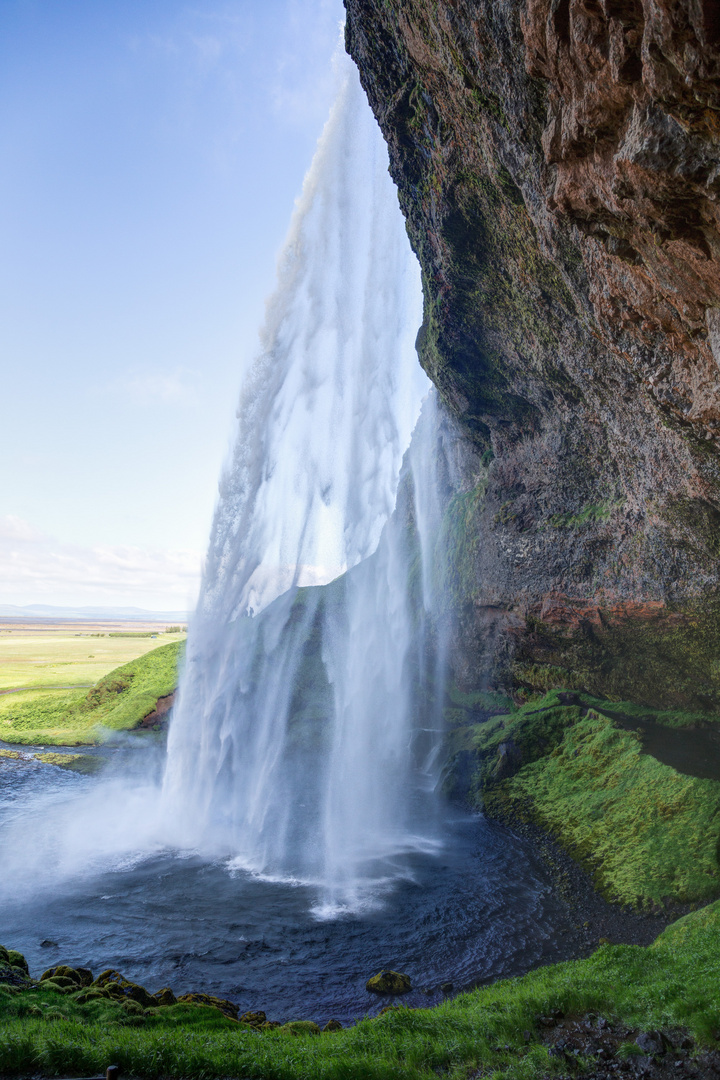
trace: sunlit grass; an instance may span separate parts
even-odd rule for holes
[[[28,687],[36,688],[84,685],[91,686],[113,669],[147,653],[164,644],[185,640],[185,634],[179,633],[172,634],[158,633],[157,637],[120,637],[98,636],[85,632],[42,633],[14,631],[0,633],[0,690]]]
[[[158,640],[151,640],[153,649],[123,665],[110,671],[89,690],[34,690],[0,696],[0,738],[6,742],[30,745],[76,745],[97,743],[107,732],[129,730],[136,726],[153,710],[158,699],[171,693],[177,685],[179,661],[185,636],[167,635],[176,639],[158,647]]]

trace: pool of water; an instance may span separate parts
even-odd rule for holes
[[[440,852],[408,855],[396,866],[397,876],[377,905],[362,913],[325,918],[318,911],[318,891],[311,885],[272,881],[231,869],[228,860],[162,850],[105,857],[99,870],[87,865],[76,875],[43,877],[42,860],[33,864],[31,885],[14,896],[12,888],[4,890],[0,904],[0,942],[25,953],[34,976],[58,961],[92,968],[96,972],[111,966],[153,991],[168,985],[178,993],[194,990],[227,996],[245,1009],[262,1009],[273,1019],[308,1018],[323,1023],[332,1016],[345,1023],[379,1009],[385,1002],[364,990],[367,978],[385,966],[410,974],[414,990],[402,1000],[411,1005],[427,1005],[442,1000],[441,983],[453,983],[453,992],[571,955],[577,947],[577,932],[564,905],[553,896],[547,870],[528,843],[478,817],[445,809]],[[66,800],[81,799],[103,779],[78,777],[50,766],[0,759],[0,827],[9,826],[16,845],[27,816],[29,845],[43,843],[52,854],[54,823]],[[109,796],[119,816],[125,811],[114,787]],[[42,815],[36,813],[38,799],[46,800]]]

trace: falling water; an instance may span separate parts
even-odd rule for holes
[[[402,461],[429,385],[417,362],[413,341],[421,319],[421,284],[388,171],[386,149],[351,62],[343,58],[340,90],[298,202],[261,339],[261,351],[241,395],[237,444],[221,485],[199,605],[189,636],[186,665],[169,740],[162,804],[189,844],[231,856],[231,865],[270,877],[319,883],[318,911],[357,908],[403,870],[403,853],[432,843],[423,832],[421,764],[428,747],[417,736],[425,647],[422,625],[431,592],[421,553],[432,501],[427,492],[431,471],[420,438],[404,469],[405,506],[388,523],[395,506]],[[432,431],[432,402],[427,402],[424,428]]]
[[[126,745],[96,748],[109,764],[97,778],[72,775],[52,766],[0,757],[0,903],[4,940],[25,952],[34,975],[57,960],[98,970],[113,967],[146,986],[213,992],[237,1002],[241,1012],[262,1007],[275,1017],[354,1020],[373,1007],[364,988],[366,975],[387,965],[408,972],[417,988],[407,1001],[414,1007],[440,1002],[443,981],[465,987],[569,955],[573,948],[567,912],[551,895],[546,871],[523,842],[451,807],[436,811],[434,765],[443,699],[443,618],[432,569],[443,505],[464,483],[452,424],[429,395],[412,346],[420,315],[420,286],[387,170],[385,150],[350,63],[344,60],[341,90],[300,199],[268,314],[259,357],[242,394],[237,445],[222,484],[199,608],[192,626],[179,704],[170,732],[167,762],[144,738],[126,734]],[[320,921],[351,910],[368,916]]]

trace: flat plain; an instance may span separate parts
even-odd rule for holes
[[[161,645],[185,639],[185,633],[167,633],[167,624],[118,621],[101,623],[64,621],[20,621],[0,619],[0,695],[22,689],[67,689],[73,687],[89,687],[115,668],[141,656]]]

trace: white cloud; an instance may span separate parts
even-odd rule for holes
[[[0,602],[21,605],[33,603],[68,605],[90,605],[137,606],[158,609],[180,610],[193,607],[199,585],[202,557],[200,552],[180,549],[167,550],[125,546],[106,546],[84,547],[63,542],[39,531],[18,516],[0,516]]]
[[[146,408],[159,405],[192,406],[198,402],[198,392],[190,373],[183,371],[168,374],[131,374],[115,380],[94,392],[103,395],[123,398],[135,405]]]

